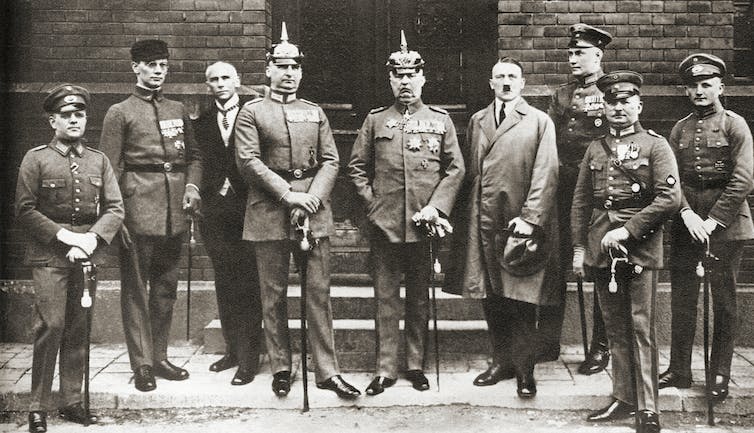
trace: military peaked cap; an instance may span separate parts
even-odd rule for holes
[[[43,102],[43,109],[48,113],[57,113],[62,108],[69,105],[75,105],[79,109],[85,109],[90,102],[90,94],[87,89],[73,84],[65,83],[53,88]]]
[[[700,53],[688,55],[679,65],[679,73],[682,79],[686,82],[692,82],[696,80],[708,78],[716,76],[723,77],[726,72],[726,66],[724,61],[718,57],[710,54]]]
[[[640,88],[643,82],[643,77],[638,73],[633,71],[623,70],[611,72],[603,76],[597,81],[596,86],[603,92],[605,100],[615,100],[627,98],[636,94],[640,94]]]
[[[571,38],[568,45],[569,48],[581,48],[596,47],[604,50],[604,49],[612,40],[612,35],[608,32],[586,24],[578,23],[569,27],[570,36]]]

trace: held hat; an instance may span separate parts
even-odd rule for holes
[[[404,31],[401,30],[401,50],[391,53],[387,62],[386,65],[389,69],[397,74],[401,74],[417,72],[422,69],[425,63],[421,56],[418,52],[408,50]]]
[[[503,233],[500,241],[505,242],[502,256],[499,260],[502,268],[512,275],[521,277],[533,275],[543,269],[549,259],[548,248],[545,244],[544,235],[541,230],[535,230],[532,235],[524,235],[515,233],[510,229],[506,229]]]
[[[643,82],[643,77],[638,73],[633,71],[623,70],[611,72],[601,77],[596,84],[600,91],[602,91],[606,100],[614,100],[625,99],[634,95],[640,94],[640,88]]]
[[[64,107],[70,105],[74,105],[81,110],[85,109],[90,102],[90,94],[87,89],[73,84],[65,83],[53,88],[43,102],[43,109],[48,113],[57,113]]]
[[[726,66],[724,61],[718,57],[710,54],[700,53],[688,55],[679,65],[679,73],[684,82],[691,82],[716,76],[723,77],[726,72]]]
[[[285,22],[282,23],[280,43],[276,44],[273,44],[266,56],[267,62],[271,62],[276,65],[294,65],[299,64],[302,62],[304,55],[302,54],[297,46],[288,42],[288,35]]]
[[[133,44],[130,49],[132,61],[137,62],[148,62],[159,59],[169,59],[169,54],[167,45],[164,41],[155,39],[139,40]]]
[[[603,50],[612,40],[612,35],[608,32],[586,24],[578,23],[569,27],[570,39],[568,48],[583,48],[596,47]]]

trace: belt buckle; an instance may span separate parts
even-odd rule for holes
[[[163,168],[165,172],[171,172],[173,167],[172,168],[172,164],[170,162],[166,162],[163,164]]]
[[[608,199],[603,203],[603,207],[608,210],[612,208],[613,204],[612,200]]]
[[[296,179],[301,179],[303,175],[303,170],[299,168],[293,170],[293,177]]]

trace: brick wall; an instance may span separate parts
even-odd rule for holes
[[[533,84],[553,84],[567,81],[569,72],[564,49],[568,42],[568,26],[577,22],[582,22],[603,28],[613,34],[614,40],[605,50],[605,70],[630,69],[642,73],[649,84],[677,84],[676,70],[678,62],[691,53],[701,51],[712,53],[729,62],[733,57],[733,24],[735,8],[732,0],[692,0],[674,1],[652,0],[519,0],[521,1],[498,1],[499,46],[500,54],[515,56],[522,60],[527,71],[527,82]]]
[[[243,75],[244,84],[264,84],[264,53],[271,40],[270,28],[271,20],[269,0],[33,0],[13,1],[5,6],[10,22],[6,30],[13,55],[9,62],[8,81],[15,82],[133,82],[134,78],[131,72],[129,48],[134,41],[146,38],[158,38],[166,41],[171,49],[170,82],[203,82],[205,66],[221,58],[235,64]]]

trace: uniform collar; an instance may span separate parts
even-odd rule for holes
[[[235,106],[238,105],[240,100],[238,94],[235,94],[229,98],[224,104],[221,104],[219,100],[215,100],[215,103],[218,109],[222,111],[228,111]]]
[[[601,69],[593,73],[586,76],[578,77],[578,82],[581,87],[587,87],[595,83],[600,78],[605,74]]]
[[[285,104],[293,102],[297,99],[296,93],[287,94],[285,93],[279,93],[271,90],[269,93],[270,98],[275,101],[280,103]]]
[[[394,106],[399,113],[404,114],[412,115],[423,108],[424,106],[423,102],[420,99],[415,102],[411,104],[406,105],[401,103],[396,100]]]
[[[716,104],[710,104],[712,105],[701,107],[695,107],[694,112],[698,118],[703,119],[714,115],[721,111],[721,107],[720,110]]]
[[[621,137],[629,135],[640,131],[641,127],[637,121],[635,123],[621,129],[617,129],[612,126],[610,126],[609,130],[609,134],[614,137]]]
[[[85,147],[83,138],[75,142],[71,143],[65,143],[61,141],[56,138],[54,138],[49,146],[55,150],[63,156],[68,156],[71,150],[79,157],[83,154]]]
[[[155,90],[145,88],[137,85],[133,93],[136,96],[147,101],[156,100],[161,102],[164,97],[162,92],[162,88],[154,89]]]

